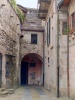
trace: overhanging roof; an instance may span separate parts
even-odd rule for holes
[[[51,0],[38,0],[39,7],[39,11],[38,14],[39,12],[38,17],[41,19],[46,19],[46,16],[48,12],[48,10]]]

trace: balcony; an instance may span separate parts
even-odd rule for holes
[[[45,20],[48,12],[49,7],[51,0],[38,0],[39,9],[38,14],[39,12],[38,16],[39,18]]]

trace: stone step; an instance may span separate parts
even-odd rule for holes
[[[5,96],[9,94],[9,92],[7,91],[1,91],[0,94],[0,96]]]
[[[10,93],[8,94],[13,94],[15,91],[15,89],[8,89],[6,90]]]
[[[4,88],[0,88],[0,92],[2,91],[6,91],[5,90]]]

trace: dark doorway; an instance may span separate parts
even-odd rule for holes
[[[2,54],[0,52],[0,88],[2,84]]]
[[[27,85],[28,83],[28,63],[27,62],[23,62],[22,60],[21,67],[21,85]]]

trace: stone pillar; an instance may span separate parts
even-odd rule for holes
[[[6,65],[6,60],[5,55],[3,55],[2,60],[2,87],[5,88],[6,88],[6,75],[5,77],[6,72],[5,63]]]

